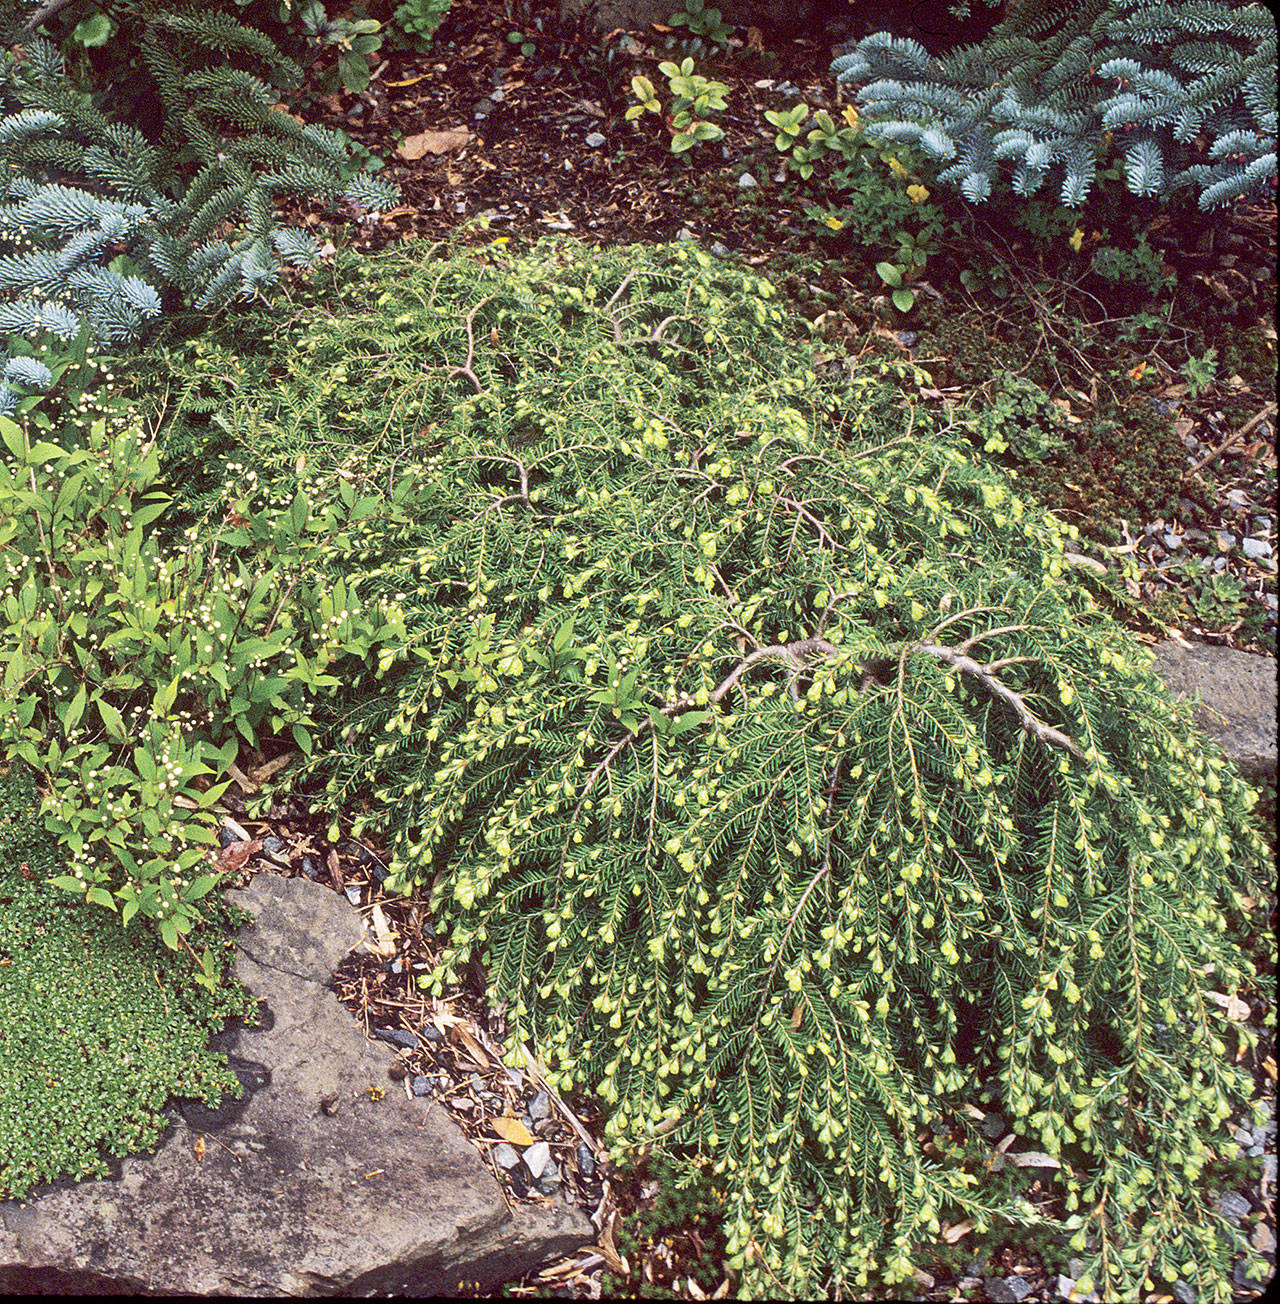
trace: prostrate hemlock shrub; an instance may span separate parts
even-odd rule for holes
[[[1098,0],[1067,6],[1043,0],[1017,0],[984,42],[935,59],[916,41],[881,32],[867,37],[831,66],[839,81],[855,84],[869,138],[915,145],[944,167],[938,179],[959,187],[971,202],[985,201],[1005,163],[1012,165],[1012,190],[1026,197],[1053,178],[1066,206],[1083,205],[1109,140],[1122,158],[1128,187],[1134,195],[1161,197],[1191,191],[1204,211],[1246,196],[1271,196],[1277,176],[1276,23],[1264,5],[1205,0],[1176,4],[1134,0]]]
[[[1101,1294],[1136,1299],[1147,1276],[1188,1281],[1204,1299],[1227,1301],[1237,1234],[1212,1206],[1205,1171],[1252,1086],[1234,1055],[1253,1035],[1221,1008],[1251,977],[1234,937],[1264,850],[1249,820],[1253,794],[1193,733],[1186,708],[1169,702],[1143,652],[1085,594],[1060,557],[1070,529],[1023,503],[912,395],[928,378],[909,365],[840,370],[792,338],[768,284],[684,248],[599,255],[566,249],[370,265],[336,317],[295,318],[276,358],[222,399],[218,425],[279,475],[299,453],[347,463],[348,473],[415,483],[416,522],[351,554],[366,590],[403,611],[406,637],[332,698],[333,726],[309,765],[321,801],[389,839],[396,887],[426,890],[450,945],[429,987],[479,963],[522,1039],[550,1058],[556,1087],[589,1087],[613,1107],[607,1134],[619,1154],[641,1144],[709,1166],[725,1195],[729,1249],[747,1294],[821,1296],[910,1277],[915,1245],[958,1219],[1064,1229]],[[1018,1137],[999,1176],[973,1116],[997,1108]],[[1024,1154],[1039,1181],[1039,1206],[1016,1178]]]

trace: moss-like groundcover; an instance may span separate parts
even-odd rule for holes
[[[208,1050],[207,1039],[229,1016],[250,1014],[243,992],[226,985],[213,992],[191,982],[190,961],[136,926],[126,933],[106,914],[82,906],[44,881],[57,871],[58,854],[38,819],[39,799],[29,771],[19,761],[0,776],[0,1199],[21,1197],[38,1184],[64,1177],[101,1176],[108,1172],[107,1159],[151,1148],[168,1125],[162,1109],[170,1096],[192,1097],[214,1104],[225,1091],[242,1091],[223,1056]]]

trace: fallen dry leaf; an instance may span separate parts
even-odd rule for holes
[[[255,839],[250,841],[242,841],[230,844],[220,851],[215,863],[216,869],[233,874],[243,868],[250,858],[262,850],[262,840]]]
[[[1204,994],[1225,1010],[1228,1019],[1232,1021],[1242,1021],[1249,1017],[1250,1011],[1249,1005],[1240,999],[1236,992],[1229,995],[1221,993],[1210,991]]]
[[[1015,1154],[1007,1154],[1008,1161],[1019,1167],[1030,1167],[1056,1169],[1061,1169],[1061,1163],[1056,1158],[1040,1152],[1029,1151]]]
[[[468,1054],[474,1059],[479,1066],[486,1068],[490,1066],[490,1060],[483,1048],[475,1038],[460,1024],[453,1027],[453,1033],[457,1039],[461,1041]]]
[[[463,127],[441,131],[429,131],[405,138],[396,151],[398,156],[410,161],[419,159],[428,154],[440,155],[465,146],[470,139],[470,132]]]
[[[954,1244],[971,1231],[974,1224],[970,1219],[953,1225],[944,1227],[941,1238],[948,1244]]]
[[[490,1123],[494,1132],[504,1140],[514,1145],[527,1146],[535,1144],[536,1138],[521,1120],[509,1116],[491,1118]]]
[[[197,1162],[202,1162],[206,1151],[205,1139],[202,1135],[197,1137],[196,1141],[193,1147],[193,1152]]]

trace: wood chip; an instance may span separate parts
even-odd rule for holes
[[[441,155],[465,146],[470,141],[470,133],[465,127],[440,131],[429,131],[405,138],[396,151],[398,156],[408,161],[420,159],[426,154]]]

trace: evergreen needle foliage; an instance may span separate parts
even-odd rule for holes
[[[984,42],[935,60],[915,41],[878,32],[832,64],[842,82],[855,82],[869,134],[877,140],[910,142],[946,165],[939,179],[959,186],[970,201],[985,201],[1002,163],[1011,162],[1013,190],[1030,196],[1052,177],[1060,181],[1062,203],[1078,208],[1088,196],[1106,140],[1113,133],[1132,194],[1154,196],[1193,188],[1201,210],[1216,208],[1244,195],[1270,194],[1276,179],[1276,24],[1263,5],[1206,0],[1175,4],[1135,0],[1097,0],[1066,6],[1045,0],[1017,0]]]
[[[115,344],[134,344],[163,309],[186,306],[204,314],[270,291],[278,282],[282,264],[310,265],[317,251],[308,233],[278,225],[275,209],[288,198],[315,196],[371,207],[387,206],[393,188],[353,171],[347,141],[337,133],[300,123],[279,105],[279,93],[253,70],[297,81],[302,73],[265,34],[225,13],[177,0],[167,5],[123,3],[102,6],[116,27],[115,41],[127,55],[116,81],[87,89],[71,79],[55,44],[33,36],[1,57],[0,74],[0,334],[51,330],[68,337],[86,319],[97,339]]]
[[[969,1108],[980,1099],[1009,1118],[1021,1149],[1046,1155],[1071,1241],[1108,1297],[1137,1298],[1146,1274],[1191,1281],[1204,1299],[1228,1300],[1233,1234],[1196,1181],[1251,1087],[1231,1055],[1249,1035],[1208,996],[1244,987],[1250,967],[1226,932],[1264,851],[1248,820],[1253,794],[1192,735],[1187,708],[1169,703],[1144,652],[1094,606],[1060,561],[1066,527],[1017,501],[1000,475],[977,466],[961,436],[909,401],[925,374],[881,364],[853,373],[823,365],[792,337],[768,284],[681,247],[600,257],[571,249],[381,263],[276,338],[283,355],[244,366],[218,408],[218,427],[283,479],[300,452],[349,479],[381,479],[417,512],[413,524],[366,535],[350,557],[407,632],[336,700],[331,735],[310,766],[335,814],[361,807],[394,847],[393,885],[426,888],[449,942],[435,985],[474,963],[512,1008],[517,1034],[551,1058],[557,1087],[589,1086],[613,1107],[608,1134],[618,1152],[639,1145],[707,1160],[726,1195],[728,1246],[748,1294],[820,1296],[910,1276],[914,1244],[961,1215],[981,1229],[1049,1218],[988,1173]]]

